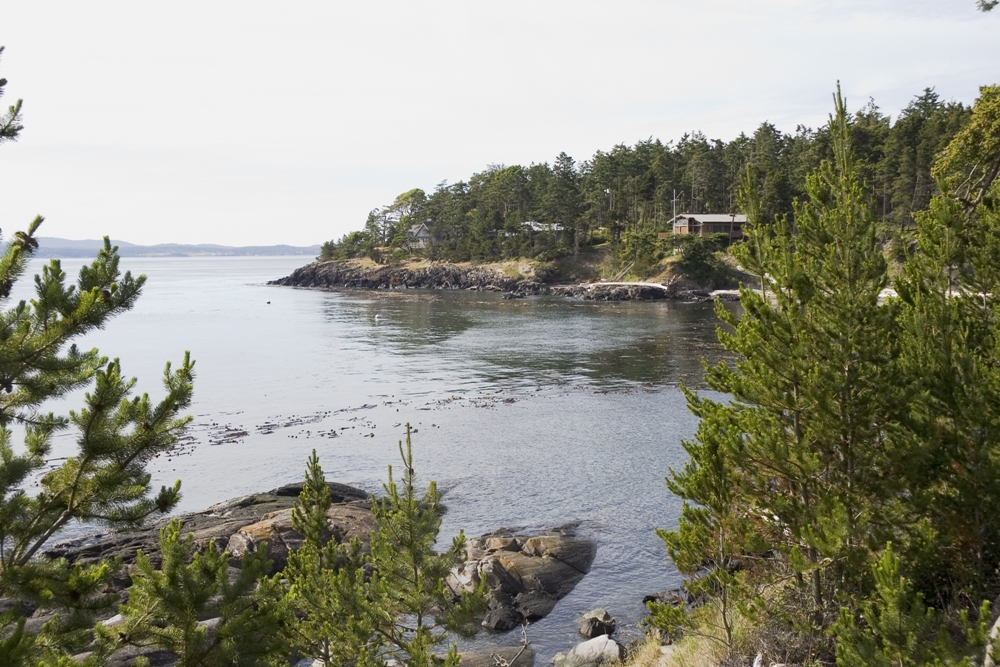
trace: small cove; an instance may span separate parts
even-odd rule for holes
[[[300,479],[308,453],[315,447],[328,478],[378,492],[388,465],[397,463],[397,444],[408,421],[413,427],[418,476],[439,482],[448,508],[440,536],[447,541],[461,529],[471,536],[504,526],[536,531],[573,522],[599,545],[593,570],[551,615],[527,630],[540,664],[577,641],[573,618],[601,605],[626,625],[642,617],[642,596],[680,583],[653,528],[674,526],[681,505],[662,483],[669,468],[682,466],[686,457],[680,442],[693,434],[697,421],[687,410],[678,383],[700,386],[702,356],[719,357],[712,304],[669,302],[643,303],[586,303],[549,296],[507,301],[492,293],[440,291],[326,292],[264,285],[307,261],[303,258],[123,258],[122,267],[150,277],[138,306],[80,343],[121,359],[126,374],[139,376],[139,389],[157,397],[164,362],[189,350],[197,361],[191,437],[176,455],[157,460],[152,469],[154,485],[183,481],[182,511],[198,510],[220,500]],[[498,636],[479,635],[473,646],[516,644],[517,632]],[[54,458],[72,451],[71,433],[59,437]],[[30,280],[22,280],[13,299],[30,298]],[[66,260],[63,267],[74,276],[82,261]],[[69,397],[56,411],[78,406],[80,397]],[[28,276],[40,270],[41,261],[32,261]]]

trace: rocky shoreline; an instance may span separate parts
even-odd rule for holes
[[[573,525],[569,525],[529,535],[503,528],[467,541],[465,562],[453,570],[446,583],[456,597],[485,580],[490,604],[481,624],[486,630],[500,634],[544,618],[588,573],[596,555],[596,542],[576,536]],[[231,575],[236,576],[242,556],[265,547],[272,564],[271,573],[283,570],[289,553],[301,545],[304,537],[292,528],[291,510],[303,486],[299,483],[223,501],[202,511],[172,517],[182,522],[182,535],[191,534],[196,548],[207,548],[210,543],[230,554]],[[48,558],[64,558],[71,563],[89,564],[108,558],[119,558],[124,566],[111,585],[123,602],[127,600],[138,551],[145,553],[156,566],[160,562],[159,532],[170,520],[166,519],[141,529],[124,533],[92,534],[57,543],[43,554]],[[356,538],[366,543],[375,525],[371,513],[371,496],[363,491],[343,484],[329,483],[332,504],[327,513],[332,539],[341,542]],[[531,667],[535,654],[527,645],[465,653],[463,665],[495,665],[495,653],[519,667]],[[176,663],[176,655],[131,647],[113,657],[111,667],[126,667],[141,655],[149,659],[152,664],[166,666]],[[52,618],[52,613],[23,607],[27,631],[35,631]],[[107,625],[118,622],[112,607],[97,621]]]
[[[336,289],[340,288],[376,290],[429,289],[447,289],[502,292],[505,299],[547,294],[591,301],[644,301],[667,300],[706,301],[714,298],[733,299],[733,292],[729,290],[711,291],[685,280],[674,280],[667,284],[647,283],[561,283],[553,281],[549,275],[538,275],[513,277],[499,270],[485,266],[464,267],[445,262],[436,262],[417,268],[394,266],[361,267],[348,261],[316,261],[297,269],[290,275],[267,283],[273,285],[320,289]]]

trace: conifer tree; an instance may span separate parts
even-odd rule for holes
[[[441,496],[432,480],[423,496],[417,493],[409,423],[404,444],[400,440],[399,448],[404,470],[398,484],[390,467],[383,497],[375,501],[373,508],[376,529],[371,538],[372,590],[382,612],[383,632],[389,639],[388,655],[412,667],[435,665],[432,649],[443,641],[445,629],[469,635],[477,631],[476,615],[485,609],[485,590],[482,586],[473,593],[463,592],[457,605],[445,582],[451,568],[464,561],[465,539],[463,532],[454,538],[449,549],[441,554],[433,550],[441,523]],[[458,657],[453,645],[445,662],[446,667],[458,667]]]
[[[338,545],[330,540],[326,511],[330,505],[330,493],[315,453],[309,459],[304,486],[292,515],[295,528],[305,536],[303,546],[290,555],[285,575],[289,583],[288,599],[297,619],[289,624],[290,641],[301,655],[323,659],[326,665],[385,665],[389,659],[410,667],[442,665],[432,651],[445,640],[445,630],[470,635],[477,631],[476,616],[486,609],[485,588],[462,593],[457,600],[445,584],[448,573],[464,556],[464,535],[457,536],[448,550],[440,554],[433,550],[441,523],[440,495],[432,481],[423,496],[416,490],[409,425],[405,445],[399,444],[405,472],[397,484],[390,467],[383,498],[373,500],[374,529],[367,554],[358,541]],[[459,661],[454,645],[442,664],[457,667]]]
[[[180,416],[192,398],[193,363],[187,354],[176,371],[168,364],[164,376],[165,396],[157,403],[147,395],[132,396],[136,380],[123,375],[118,360],[110,361],[95,349],[79,349],[73,341],[103,326],[135,304],[146,278],[120,272],[117,249],[106,239],[94,262],[81,268],[75,284],[69,281],[58,260],[51,260],[34,279],[34,299],[9,304],[11,292],[38,246],[35,234],[43,220],[39,215],[24,232],[16,232],[0,252],[0,413],[0,598],[20,600],[59,612],[38,637],[25,631],[20,606],[0,615],[0,664],[15,667],[58,658],[63,652],[76,652],[89,641],[93,615],[118,600],[105,589],[115,567],[109,562],[86,567],[43,558],[45,544],[72,521],[99,523],[112,530],[137,526],[150,516],[168,513],[179,501],[179,482],[151,496],[151,478],[145,467],[154,457],[170,449],[189,419]],[[48,401],[89,386],[81,409],[60,417],[43,409]],[[75,432],[75,450],[65,461],[46,471],[55,433],[69,430]],[[15,139],[20,131],[20,100],[0,120],[0,142]],[[27,489],[31,481],[38,481],[39,491],[32,495]],[[15,430],[23,434],[23,447],[15,445]],[[0,79],[1,94],[6,80]]]
[[[22,100],[18,99],[16,103],[10,106],[6,114],[0,115],[0,143],[16,140],[19,133],[22,129],[20,112],[22,104]],[[7,81],[5,78],[0,77],[0,98],[2,98]],[[0,57],[3,53],[4,47],[0,45]]]
[[[321,659],[325,665],[377,664],[381,638],[375,636],[372,602],[367,591],[366,557],[358,539],[342,545],[331,539],[327,511],[331,505],[330,490],[314,449],[308,460],[304,485],[292,513],[292,526],[304,536],[303,545],[288,555],[288,563],[282,575],[289,583],[288,602],[296,620],[287,624],[286,631],[290,646],[301,655]]]
[[[1000,502],[1000,229],[1000,209],[996,176],[1000,159],[1000,86],[983,87],[969,126],[956,137],[934,169],[944,194],[932,200],[930,210],[917,215],[918,245],[896,285],[903,304],[903,372],[913,390],[906,417],[909,446],[907,477],[910,516],[899,523],[908,528],[900,549],[920,590],[940,604],[962,591],[974,600],[988,594],[1000,556],[1000,521],[987,508]]]
[[[834,162],[826,162],[807,179],[806,200],[796,204],[794,227],[785,217],[767,222],[749,176],[742,200],[750,222],[746,242],[737,250],[741,263],[760,278],[761,290],[741,289],[742,317],[718,306],[719,317],[734,330],[719,332],[721,343],[736,355],[736,363],[707,368],[707,385],[734,398],[727,404],[689,395],[689,406],[703,419],[694,441],[684,444],[692,459],[682,472],[671,472],[670,488],[688,502],[677,532],[661,534],[676,560],[693,568],[700,558],[720,566],[731,555],[775,553],[811,601],[797,621],[820,631],[832,622],[840,600],[860,590],[868,555],[888,529],[881,508],[895,497],[886,476],[891,469],[893,443],[883,428],[895,410],[893,332],[895,305],[879,301],[887,282],[887,267],[876,243],[876,218],[853,164],[846,107],[838,91],[831,124]],[[718,584],[735,585],[720,572]],[[782,578],[786,572],[772,571],[763,576]]]
[[[927,665],[938,667],[971,667],[982,654],[987,643],[988,631],[985,619],[989,617],[989,603],[985,602],[979,611],[979,621],[970,622],[966,613],[961,614],[957,627],[965,636],[955,642],[942,620],[942,614],[926,605],[921,595],[913,590],[911,582],[900,573],[900,561],[889,542],[882,554],[872,566],[874,584],[872,594],[860,603],[860,615],[865,621],[864,627],[860,627],[852,612],[843,607],[831,631],[837,639],[837,667],[921,667]]]
[[[244,557],[235,576],[229,576],[229,553],[220,552],[211,541],[204,550],[195,551],[193,534],[181,538],[181,522],[174,520],[160,531],[162,565],[158,570],[147,555],[139,552],[128,601],[121,609],[126,622],[118,632],[118,640],[127,645],[156,648],[178,655],[178,667],[253,667],[280,663],[285,656],[278,632],[283,615],[276,583],[265,576],[270,565],[264,548]]]
[[[759,598],[748,578],[747,559],[766,551],[770,545],[756,533],[754,526],[736,497],[739,492],[737,479],[731,473],[736,469],[730,457],[737,447],[733,439],[740,437],[737,423],[725,405],[699,397],[685,389],[690,409],[701,419],[695,440],[681,442],[690,457],[683,470],[667,480],[668,487],[676,494],[685,498],[677,531],[657,530],[657,534],[666,543],[668,554],[679,571],[688,577],[686,592],[693,598],[707,601],[698,614],[690,615],[683,605],[649,602],[651,624],[673,635],[681,633],[694,634],[719,641],[731,652],[734,648],[734,620],[737,614],[746,613]],[[687,499],[696,499],[697,505],[692,505]]]

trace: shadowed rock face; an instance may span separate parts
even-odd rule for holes
[[[341,287],[367,289],[401,289],[405,288],[444,289],[472,289],[510,291],[516,290],[520,281],[493,269],[484,267],[461,267],[446,263],[436,264],[421,268],[411,269],[390,266],[360,267],[337,261],[314,262],[295,270],[291,275],[274,281],[268,284],[300,287],[323,288]]]
[[[559,600],[567,595],[588,572],[597,552],[594,541],[576,538],[570,528],[564,528],[533,536],[517,535],[510,531],[500,530],[467,541],[467,561],[449,575],[448,585],[455,594],[474,588],[483,579],[490,590],[489,609],[482,623],[487,629],[502,632],[515,628],[525,621],[535,621],[548,615]]]

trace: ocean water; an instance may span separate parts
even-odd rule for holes
[[[122,362],[123,372],[138,377],[138,390],[159,396],[164,363],[191,351],[197,371],[190,442],[175,455],[158,459],[152,470],[155,485],[182,480],[182,511],[195,511],[221,500],[299,480],[309,453],[315,448],[328,478],[378,493],[389,465],[398,462],[398,442],[411,423],[418,478],[439,483],[447,509],[440,538],[449,541],[460,529],[473,536],[504,526],[536,531],[575,522],[579,533],[597,540],[598,552],[592,571],[545,619],[529,627],[528,635],[541,663],[577,642],[574,618],[598,606],[608,609],[628,637],[644,614],[642,596],[680,584],[654,528],[674,528],[681,504],[665,487],[664,477],[687,459],[680,442],[693,434],[697,421],[687,410],[677,383],[700,386],[702,357],[719,358],[711,303],[585,303],[549,297],[504,301],[498,294],[454,291],[332,292],[269,286],[265,282],[288,274],[308,258],[206,258],[124,258],[121,268],[149,276],[138,306],[80,342]],[[506,635],[482,635],[464,646],[512,645],[520,641],[517,631]],[[72,452],[73,433],[59,436],[53,458]],[[51,407],[63,412],[81,403],[79,393]],[[28,279],[20,282],[11,298],[32,298]],[[65,260],[62,267],[74,276],[83,260]],[[40,271],[41,260],[31,262],[29,275]]]

